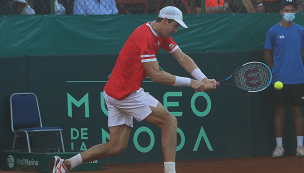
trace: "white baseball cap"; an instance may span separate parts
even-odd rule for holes
[[[14,0],[14,1],[23,3],[27,4],[28,3],[24,0]]]
[[[163,8],[162,8],[159,13],[158,17],[172,19],[179,23],[179,24],[185,28],[188,28],[184,22],[183,21],[183,16],[181,11],[177,8],[173,6],[168,6]]]

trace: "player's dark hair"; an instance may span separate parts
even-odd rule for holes
[[[154,20],[159,23],[160,22],[165,18],[158,17]],[[168,19],[168,23],[170,23],[175,20],[171,19]]]

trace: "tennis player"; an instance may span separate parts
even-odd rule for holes
[[[107,82],[104,88],[104,96],[108,110],[108,124],[110,131],[110,139],[108,143],[96,145],[81,153],[67,160],[63,160],[56,156],[50,161],[50,172],[57,173],[63,173],[72,169],[75,167],[84,163],[112,156],[123,154],[127,146],[131,129],[133,126],[133,117],[138,121],[147,121],[157,126],[161,129],[162,147],[164,159],[164,173],[176,173],[175,168],[177,129],[177,119],[165,109],[161,103],[152,96],[144,92],[144,89],[140,87],[142,82],[148,74],[153,82],[179,87],[192,87],[196,92],[205,91],[213,91],[216,87],[216,81],[213,79],[208,79],[201,71],[192,59],[182,51],[172,38],[171,34],[177,33],[180,25],[187,29],[187,27],[183,20],[182,12],[178,8],[171,6],[167,6],[160,10],[158,17],[152,22],[146,23],[140,26],[131,34],[120,52],[110,78]],[[160,49],[168,50],[184,69],[192,75],[195,79],[176,76],[160,70],[156,55]]]

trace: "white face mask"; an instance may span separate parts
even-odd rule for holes
[[[293,21],[295,17],[295,13],[282,13],[284,14],[283,18],[288,22],[292,22]]]

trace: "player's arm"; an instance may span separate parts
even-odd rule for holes
[[[194,69],[198,68],[198,67],[192,59],[193,58],[191,58],[183,52],[182,51],[180,48],[178,48],[172,53],[171,53],[172,55],[178,62],[187,72],[191,74],[192,73]]]
[[[151,80],[154,82],[160,83],[162,84],[174,86],[175,82],[175,76],[168,73],[159,69],[159,65],[157,61],[153,61],[149,62],[143,62],[143,65],[148,76],[150,76]]]
[[[172,53],[171,53],[173,57],[177,58],[176,59],[183,68],[195,78],[200,81],[202,81],[205,83],[211,83],[215,86],[211,90],[215,89],[216,85],[216,81],[213,79],[208,79],[201,71],[193,60],[192,58],[191,58],[183,52],[182,51],[180,48],[178,48]]]
[[[272,53],[273,51],[269,49],[264,49],[264,59],[266,63],[269,67],[272,71],[273,64],[273,60]]]
[[[196,80],[184,77],[175,76],[171,74],[166,72],[159,69],[159,65],[157,61],[152,61],[148,62],[143,62],[143,65],[148,76],[150,76],[151,80],[154,82],[155,82],[167,85],[176,86],[184,86],[194,88],[196,92],[203,91],[205,90],[204,83]]]

